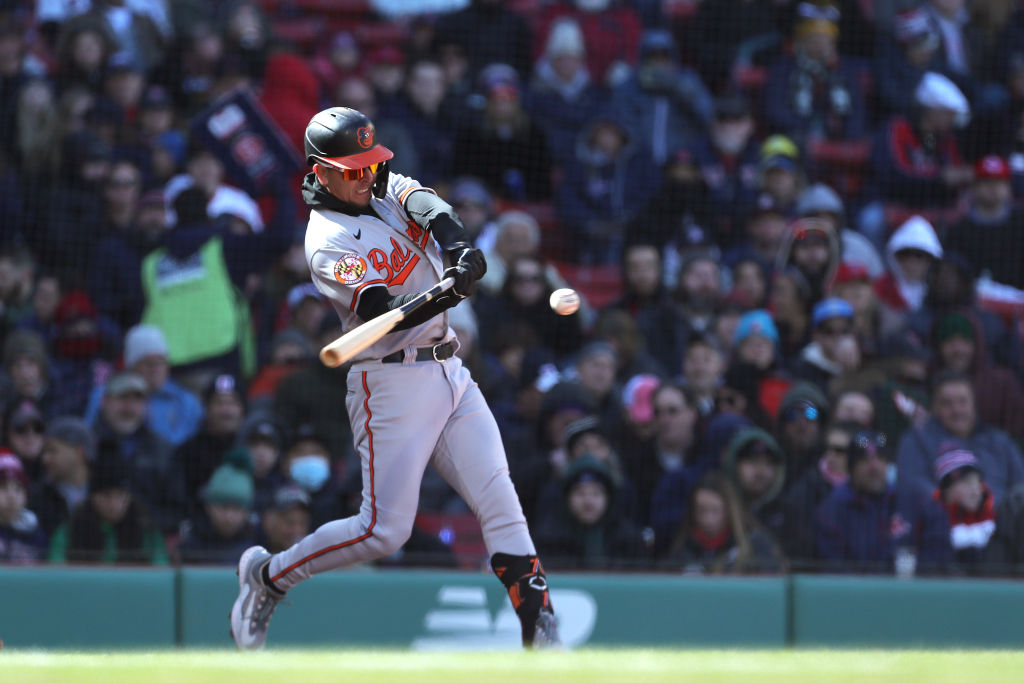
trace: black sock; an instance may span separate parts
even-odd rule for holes
[[[261,569],[261,578],[264,585],[267,588],[276,595],[281,596],[285,595],[285,593],[276,587],[272,582],[269,575],[269,567],[270,563],[268,560]]]
[[[515,611],[521,622],[523,644],[528,647],[532,646],[538,617],[542,611],[553,613],[544,570],[537,556],[519,556],[502,553],[496,553],[491,559],[492,569],[506,588]]]

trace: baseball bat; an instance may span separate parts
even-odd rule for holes
[[[349,331],[323,348],[319,355],[321,362],[328,367],[336,367],[350,359],[380,339],[410,314],[452,287],[455,279],[449,277],[421,293],[400,307],[370,320]]]

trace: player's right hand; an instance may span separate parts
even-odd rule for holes
[[[442,273],[442,280],[451,277],[455,280],[452,290],[458,297],[463,298],[470,296],[475,292],[477,278],[468,265],[460,263],[459,264],[448,268]]]
[[[482,251],[473,247],[468,242],[460,242],[449,246],[445,248],[446,262],[456,267],[465,267],[473,276],[475,280],[479,280],[487,271],[486,261]]]

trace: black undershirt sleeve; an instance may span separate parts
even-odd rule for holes
[[[404,208],[415,223],[430,232],[444,250],[446,246],[462,242],[468,243],[469,237],[460,219],[452,206],[433,193],[425,191],[414,191],[407,197]]]
[[[419,293],[411,293],[394,296],[390,295],[384,285],[368,287],[361,295],[355,312],[366,322],[390,311],[395,310],[419,295]],[[458,303],[458,298],[448,292],[431,301],[409,315],[395,326],[394,330],[404,330],[417,326]]]

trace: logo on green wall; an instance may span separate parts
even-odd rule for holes
[[[487,592],[483,587],[469,586],[443,586],[437,594],[437,606],[426,613],[421,635],[413,639],[412,648],[418,650],[518,650],[522,648],[520,623],[507,598],[501,594],[501,606],[489,606]],[[552,589],[551,597],[559,622],[559,630],[566,648],[574,648],[586,643],[594,629],[598,612],[597,603],[589,592],[575,589]]]

